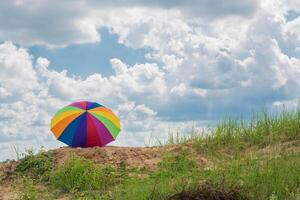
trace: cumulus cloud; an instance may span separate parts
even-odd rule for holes
[[[104,25],[107,18],[107,13],[115,12],[116,9],[120,14],[114,16],[122,16],[123,12],[119,10],[137,10],[146,8],[153,10],[150,12],[154,13],[158,10],[174,10],[190,17],[219,18],[232,15],[241,16],[248,16],[254,13],[258,8],[258,1],[254,0],[247,0],[242,2],[237,0],[231,0],[225,3],[219,0],[210,1],[204,0],[198,1],[194,0],[184,1],[161,1],[133,0],[123,1],[119,0],[115,1],[83,1],[79,0],[71,1],[62,1],[56,0],[50,1],[44,0],[40,1],[30,0],[5,0],[0,2],[0,41],[11,40],[17,43],[25,45],[39,44],[40,45],[46,45],[50,47],[62,47],[71,44],[79,44],[93,42],[99,42],[101,38],[97,30]],[[99,21],[97,15],[106,15],[103,22]]]
[[[77,44],[100,41],[100,37],[97,31],[96,24],[91,20],[87,18],[87,14],[92,10],[86,8],[84,1],[48,1],[44,0],[40,1],[30,0],[21,1],[17,0],[10,1],[6,0],[0,2],[0,40],[12,40],[17,43],[27,45],[38,44],[53,47],[64,46],[70,44],[77,43]]]
[[[18,98],[18,97],[27,93],[27,92],[37,88],[38,87],[35,72],[32,68],[31,63],[31,57],[27,54],[26,50],[21,48],[19,49],[12,44],[12,42],[6,42],[0,46],[0,86],[2,94],[0,98],[3,102],[5,100],[14,101],[14,98]],[[21,59],[15,59],[19,57]]]

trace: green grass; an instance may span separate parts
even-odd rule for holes
[[[209,170],[208,173],[204,173],[204,179],[225,185],[236,185],[244,188],[244,193],[246,193],[255,199],[267,199],[276,197],[278,199],[295,199],[297,195],[300,197],[299,189],[300,185],[300,159],[299,154],[292,154],[274,158],[270,158],[266,160],[262,159],[253,159],[247,158],[243,160],[235,160],[222,167],[215,170]]]
[[[113,193],[112,199],[130,199],[134,200],[143,199],[164,199],[173,193],[181,190],[183,185],[186,185],[189,178],[193,176],[197,170],[199,166],[194,159],[189,158],[189,154],[187,151],[183,151],[177,154],[165,154],[162,161],[156,170],[151,172],[147,172],[148,177],[140,179],[136,177],[132,177],[119,186]]]
[[[133,180],[129,181],[116,191],[113,199],[133,199],[164,199],[174,194],[186,189],[190,189],[199,185],[207,182],[220,187],[224,189],[224,191],[237,188],[241,196],[251,199],[290,199],[292,200],[300,197],[299,189],[300,185],[300,159],[299,154],[284,156],[267,160],[253,159],[248,158],[244,160],[236,160],[230,161],[214,168],[205,168],[197,165],[195,160],[191,159],[183,153],[180,157],[174,156],[162,161],[162,163],[156,171],[150,173],[148,178],[140,180]]]
[[[19,195],[19,199],[26,200],[36,200],[40,198],[41,198],[40,194],[36,187],[34,186],[34,182],[30,179],[23,179],[17,184],[21,184],[22,186],[21,191]]]
[[[237,155],[250,147],[257,146],[255,147],[262,148],[271,145],[275,145],[282,142],[292,141],[300,139],[300,105],[295,111],[289,111],[284,109],[276,115],[271,115],[264,111],[253,115],[250,120],[237,119],[227,118],[219,123],[214,127],[201,132],[201,134],[198,133],[192,128],[191,133],[183,137],[185,139],[176,139],[175,142],[183,143],[192,140],[199,151],[212,154],[217,153],[219,149],[223,150],[226,149]],[[174,139],[172,135],[167,143],[173,143]],[[180,138],[180,136],[176,136],[176,138]]]
[[[60,189],[66,192],[70,192],[75,193],[79,191],[95,191],[103,193],[107,191],[110,187],[114,187],[114,185],[118,184],[123,181],[126,177],[126,173],[121,170],[118,171],[110,166],[99,166],[95,164],[90,160],[87,160],[77,156],[73,155],[67,161],[63,166],[51,172],[50,180],[49,183],[56,188]]]
[[[270,115],[264,111],[258,114],[254,114],[251,120],[246,120],[227,118],[214,127],[199,132],[193,127],[188,135],[181,136],[178,130],[175,135],[171,133],[166,145],[179,145],[178,150],[164,154],[161,162],[153,172],[146,169],[128,169],[124,163],[118,168],[96,165],[93,161],[84,159],[77,156],[71,156],[64,165],[54,168],[52,155],[42,152],[35,155],[30,151],[19,162],[16,170],[22,177],[31,180],[24,183],[22,197],[38,198],[41,192],[33,186],[37,184],[42,184],[59,195],[67,195],[72,199],[89,199],[120,200],[126,199],[135,200],[159,200],[166,199],[177,193],[184,191],[194,191],[202,185],[209,185],[221,191],[236,191],[241,199],[280,200],[296,200],[300,198],[300,107],[293,111],[284,110],[276,115]],[[198,154],[206,157],[209,163],[202,163],[197,160]]]
[[[22,159],[20,159],[16,166],[16,170],[15,171],[20,175],[29,177],[35,180],[37,179],[39,180],[43,180],[45,181],[49,179],[50,173],[54,167],[54,159],[52,154],[48,152],[46,152],[42,150],[40,151],[36,154],[31,150],[27,150],[24,154]]]
[[[40,183],[38,187],[37,182],[37,181],[32,179],[29,177],[24,176],[17,179],[16,178],[14,185],[15,185],[14,192],[18,194],[16,199],[21,200],[39,200],[41,199],[46,200],[50,200],[55,199],[55,193],[53,193],[53,189],[51,192],[50,188],[44,187],[39,187],[41,186]]]

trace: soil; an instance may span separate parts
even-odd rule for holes
[[[172,145],[161,147],[118,147],[112,146],[88,148],[75,148],[63,147],[48,151],[54,154],[55,161],[58,166],[62,166],[70,155],[75,154],[84,158],[92,160],[97,164],[110,165],[114,166],[118,166],[122,163],[126,164],[126,167],[133,168],[145,168],[150,170],[154,170],[160,162],[163,154],[168,152],[177,153],[181,152],[181,150],[185,148],[192,152],[191,144],[184,145]],[[194,152],[196,155],[195,156],[199,162],[204,163],[208,162],[206,158],[198,153]]]
[[[207,159],[198,153],[196,154],[189,144],[184,145],[172,145],[161,147],[118,147],[112,146],[88,148],[78,148],[62,147],[57,149],[49,150],[49,153],[53,153],[56,166],[62,166],[71,155],[75,154],[84,158],[91,160],[97,164],[102,165],[109,165],[118,167],[123,164],[129,168],[145,168],[149,170],[155,170],[162,158],[162,155],[167,152],[180,153],[182,149],[186,149],[190,150],[193,155],[195,153],[195,158],[197,158],[199,162],[204,163],[208,163]],[[10,180],[13,174],[16,167],[17,161],[11,161],[0,165],[0,200],[14,199],[14,192],[12,189],[11,182]]]
[[[160,161],[163,148],[159,147],[120,147],[108,146],[100,148],[99,147],[89,148],[72,148],[64,147],[57,149],[48,151],[53,153],[57,165],[60,166],[67,160],[70,155],[75,154],[82,157],[87,159],[92,160],[97,164],[109,165],[116,166],[120,165],[121,163],[125,163],[129,167],[143,168],[144,167],[150,169],[154,169]]]
[[[16,195],[13,190],[12,192],[12,186],[8,184],[2,184],[4,185],[0,185],[0,200],[7,200],[16,199]]]

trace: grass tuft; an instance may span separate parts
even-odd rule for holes
[[[38,154],[37,152],[36,156],[32,150],[27,150],[27,152],[23,154],[24,158],[20,159],[16,166],[16,167],[15,171],[21,175],[23,176],[27,176],[35,180],[40,180],[47,181],[49,178],[50,173],[54,167],[54,159],[52,154],[48,152],[44,152],[42,149]]]
[[[60,189],[67,192],[86,191],[91,191],[95,190],[100,191],[104,191],[110,187],[122,181],[123,177],[117,173],[115,169],[109,166],[98,166],[91,161],[92,160],[87,160],[77,156],[73,155],[67,161],[63,166],[55,170],[51,173],[50,184],[56,188]]]
[[[285,109],[277,115],[271,115],[264,111],[257,114],[254,114],[250,121],[248,120],[228,118],[222,121],[214,128],[208,129],[207,133],[203,134],[194,134],[191,138],[195,143],[196,147],[201,151],[207,153],[215,153],[219,149],[229,149],[239,155],[244,150],[252,146],[258,146],[260,149],[269,145],[277,144],[283,141],[291,141],[300,139],[300,106],[294,111],[289,111]]]

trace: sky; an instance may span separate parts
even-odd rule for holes
[[[132,146],[151,145],[153,140],[164,140],[170,131],[182,130],[183,132],[194,126],[199,129],[212,124],[226,116],[249,117],[252,112],[264,108],[275,110],[284,107],[292,108],[296,107],[300,96],[300,1],[296,0],[198,0],[174,1],[124,0],[107,1],[99,0],[76,0],[72,1],[46,0],[2,0],[0,6],[0,160],[16,157],[16,152],[22,152],[26,149],[38,149],[42,146],[46,149],[63,146],[49,130],[51,118],[58,109],[75,101],[82,100],[96,101],[110,108],[120,117],[122,130],[116,141],[111,145]]]

